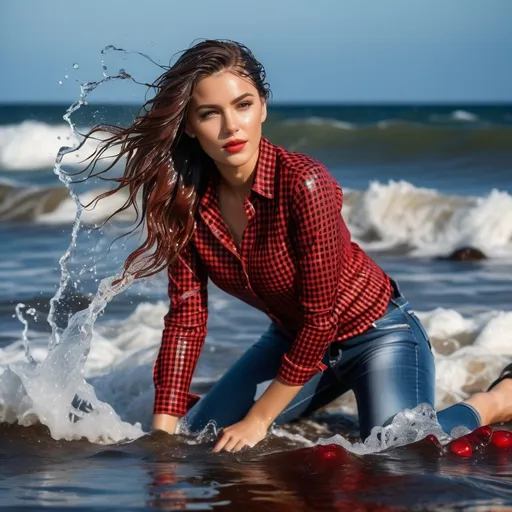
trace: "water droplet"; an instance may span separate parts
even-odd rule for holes
[[[61,140],[61,136],[57,136],[57,139],[60,140]]]
[[[66,73],[65,78],[65,79],[69,79],[67,78],[69,77]]]
[[[76,63],[73,64],[73,69],[77,70],[79,69],[79,65]]]
[[[60,84],[58,85],[60,85],[64,84],[63,83],[60,79],[58,83]]]

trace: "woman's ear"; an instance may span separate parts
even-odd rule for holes
[[[267,103],[265,100],[261,100],[262,102],[262,106],[261,121],[262,123],[266,120],[267,116]]]

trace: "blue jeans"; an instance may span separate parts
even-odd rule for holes
[[[311,413],[352,389],[357,401],[361,438],[365,440],[373,427],[388,424],[397,413],[406,408],[411,409],[422,403],[434,405],[435,385],[435,365],[427,333],[394,282],[395,292],[384,315],[374,322],[373,326],[362,334],[339,343],[331,343],[322,360],[329,368],[325,371],[317,374],[308,381],[290,404],[275,420],[278,425]],[[203,429],[210,420],[214,420],[219,428],[228,426],[242,419],[276,376],[283,356],[291,347],[293,338],[273,322],[263,335],[224,375],[204,397],[190,410],[187,419],[189,427],[194,433]],[[443,430],[449,434],[455,426],[464,426],[472,430],[481,425],[479,413],[468,404],[459,403],[438,412],[438,420]]]

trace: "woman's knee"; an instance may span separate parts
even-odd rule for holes
[[[361,436],[366,437],[374,426],[381,426],[390,422],[397,413],[405,409],[411,409],[422,403],[426,403],[433,406],[435,397],[435,369],[433,357],[427,341],[423,339],[419,342],[413,337],[404,334],[393,337],[390,333],[387,337],[372,343],[371,353],[367,353],[364,362],[360,364],[353,385],[358,404]]]

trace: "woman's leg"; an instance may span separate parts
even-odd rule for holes
[[[433,406],[435,389],[435,366],[427,333],[405,299],[397,289],[385,315],[374,323],[374,327],[361,335],[339,345],[342,352],[340,362],[334,370],[340,380],[348,380],[355,393],[358,405],[361,435],[363,439],[369,435],[373,427],[388,424],[398,412],[406,408],[411,409],[424,402]],[[464,426],[472,430],[481,425],[481,419],[477,408],[470,403],[459,403],[438,413],[438,420],[443,430],[449,434],[455,426]]]
[[[189,412],[187,416],[187,422],[191,431],[196,432],[202,430],[210,420],[214,420],[218,428],[229,426],[243,419],[255,402],[276,376],[284,353],[290,349],[292,341],[279,327],[272,323],[268,330],[263,335],[221,378],[213,387]],[[331,370],[319,373],[309,380],[282,414],[277,418],[276,423],[282,423],[297,418],[306,410],[315,396],[317,402],[328,403],[348,389],[347,385],[339,382]]]
[[[397,304],[390,304],[386,314],[374,323],[374,327],[365,333],[340,344],[342,355],[340,362],[335,369],[339,379],[348,380],[355,394],[358,406],[361,439],[366,439],[374,426],[381,426],[391,422],[394,416],[404,409],[411,409],[422,403],[427,403],[433,407],[435,396],[435,369],[434,360],[427,337],[418,320],[407,311],[408,304],[404,300]]]

